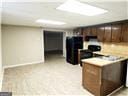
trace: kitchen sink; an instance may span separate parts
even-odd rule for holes
[[[106,55],[108,56],[102,56],[96,57],[104,60],[113,61],[118,60],[122,58],[122,57],[115,56],[111,55]]]

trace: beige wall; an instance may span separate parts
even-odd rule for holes
[[[3,77],[2,72],[2,55],[1,48],[2,50],[1,45],[1,16],[2,8],[0,8],[0,90],[1,92],[2,84],[2,75]],[[2,6],[2,3],[0,3],[0,6]]]
[[[127,15],[127,20],[128,18],[128,0],[127,1],[127,7],[126,11]]]
[[[3,76],[2,69],[2,58],[1,45],[1,24],[0,26],[0,90],[1,92],[2,84],[2,80]]]
[[[1,50],[3,49],[1,48],[1,25],[0,25],[0,75],[2,74],[2,53]],[[1,77],[1,76],[0,76]]]
[[[63,34],[63,56],[66,57],[66,37],[69,36],[73,36],[73,30],[66,30]]]
[[[4,66],[9,66],[21,64],[26,64],[39,62],[44,61],[44,55],[43,50],[44,52],[43,41],[42,29],[40,28],[32,27],[16,26],[6,25],[2,25],[2,54],[3,60],[2,58]]]

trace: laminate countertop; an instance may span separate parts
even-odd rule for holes
[[[128,53],[122,54],[124,53],[118,52],[120,53],[110,52],[98,51],[97,52],[93,52],[94,54],[105,55],[112,55],[122,57],[128,58]]]
[[[127,58],[123,58],[116,60],[112,61],[101,59],[97,57],[92,57],[94,58],[84,59],[81,61],[83,62],[95,65],[101,67],[111,64],[113,64],[117,62],[121,62],[122,61],[127,60]]]
[[[111,64],[112,64],[123,61],[128,59],[128,57],[127,56],[119,55],[109,53],[105,52],[107,53],[101,52],[94,52],[94,54],[105,55],[103,56],[111,55],[121,57],[119,59],[115,60],[108,60],[102,59],[98,57],[96,57],[85,59],[82,60],[83,63],[93,64],[93,65],[101,67]]]

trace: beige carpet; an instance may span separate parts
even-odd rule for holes
[[[43,96],[54,95],[60,96],[61,95],[71,95],[80,96],[82,95],[87,96],[91,96],[93,95],[86,90],[84,89],[83,88],[81,84],[82,84],[82,68],[78,65],[73,65],[66,63],[65,58],[59,55],[49,55],[47,59],[46,57],[46,62],[42,64],[37,64],[25,66],[19,67],[14,68],[6,69],[4,75],[2,91],[6,91],[13,92],[13,95],[18,95],[16,96],[25,95],[30,96],[34,95],[38,96],[39,95]],[[127,94],[128,90],[125,89],[124,91],[118,92],[117,96],[124,96]]]

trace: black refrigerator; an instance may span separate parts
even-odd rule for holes
[[[66,37],[66,61],[71,64],[75,65],[78,64],[78,49],[83,49],[83,37],[81,36],[74,36],[70,37]]]

